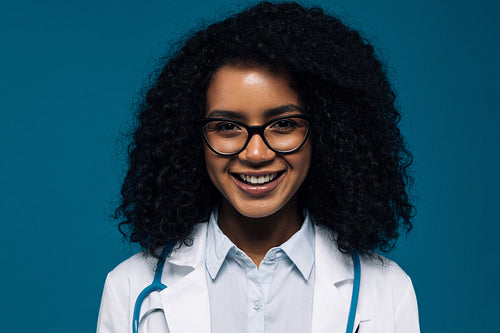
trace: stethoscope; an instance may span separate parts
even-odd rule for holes
[[[152,283],[141,292],[137,298],[134,308],[133,320],[132,325],[133,333],[139,333],[139,317],[142,304],[145,298],[152,292],[164,290],[167,286],[161,282],[163,267],[167,257],[173,246],[172,244],[167,244],[161,254],[161,259],[158,263],[153,281]],[[352,256],[354,268],[354,276],[352,294],[347,325],[346,333],[351,333],[354,327],[354,323],[359,294],[361,271],[359,256],[355,249]]]

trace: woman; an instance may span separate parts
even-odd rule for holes
[[[412,178],[407,174],[411,159],[397,125],[400,115],[394,104],[395,95],[372,48],[359,34],[317,8],[307,9],[295,3],[272,4],[264,2],[194,34],[166,62],[140,108],[129,156],[129,169],[122,188],[122,202],[117,211],[121,231],[146,250],[122,263],[109,274],[105,284],[97,332],[132,332],[133,319],[140,332],[347,332],[419,332],[416,299],[410,279],[396,264],[371,252],[376,249],[386,252],[392,249],[401,231],[410,230],[413,210],[406,189]],[[354,273],[359,252],[361,274]],[[154,280],[158,288],[143,292]],[[360,276],[359,299],[356,303],[357,280]]]

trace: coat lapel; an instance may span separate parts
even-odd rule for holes
[[[346,331],[353,281],[353,266],[351,257],[340,252],[337,247],[333,234],[327,229],[321,226],[316,226],[316,279],[314,288],[313,313],[311,333],[342,332]],[[370,319],[369,311],[359,299],[355,320],[354,332],[358,326],[360,321],[366,321]]]
[[[188,247],[183,246],[178,249],[174,249],[167,260],[172,265],[165,265],[163,282],[167,285],[167,288],[160,292],[161,300],[170,333],[203,333],[210,332],[210,313],[208,289],[206,281],[205,264],[206,223],[200,223],[194,233],[193,237],[195,241],[192,246]]]

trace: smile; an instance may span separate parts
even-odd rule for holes
[[[257,175],[259,176],[254,175],[238,174],[239,179],[248,184],[255,185],[260,185],[271,182],[272,181],[278,176],[277,172],[273,173],[264,175]]]
[[[235,184],[241,191],[250,196],[255,198],[264,196],[270,194],[283,180],[287,171],[280,171],[278,172],[274,172],[258,174],[231,173],[232,179]]]

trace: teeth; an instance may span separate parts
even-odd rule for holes
[[[240,174],[239,173],[239,177],[245,182],[251,184],[259,185],[262,184],[269,182],[275,179],[277,175],[277,173],[274,173],[270,174],[259,176]]]

